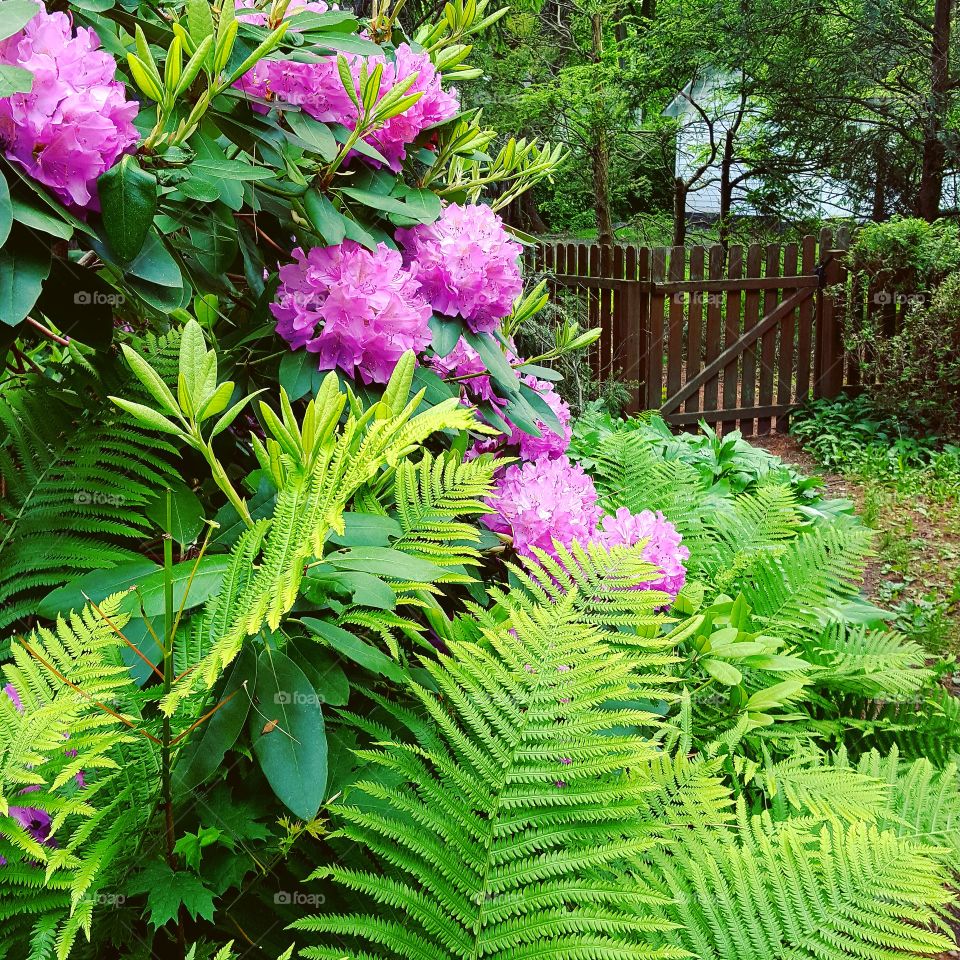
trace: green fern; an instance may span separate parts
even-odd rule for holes
[[[130,838],[139,835],[149,813],[151,796],[159,780],[157,756],[148,739],[133,731],[140,724],[131,697],[133,686],[117,652],[121,642],[114,629],[123,627],[127,617],[118,612],[121,596],[105,600],[98,612],[89,607],[58,622],[55,629],[40,629],[12,647],[13,661],[2,666],[4,677],[22,700],[23,712],[17,710],[11,697],[0,694],[0,853],[7,864],[0,869],[0,942],[19,944],[17,957],[44,960],[50,957],[67,958],[78,935],[88,935],[100,892],[117,876],[112,868],[117,858],[129,851]],[[11,807],[30,807],[41,811],[51,819],[47,841],[33,835],[8,813]],[[85,782],[82,789],[75,778],[82,771]]]
[[[647,855],[640,875],[652,885],[662,883],[669,900],[664,916],[676,926],[658,942],[683,949],[700,960],[768,960],[788,957],[792,960],[886,960],[936,956],[954,946],[951,938],[935,930],[952,899],[933,847],[862,822],[843,825],[833,822],[809,829],[802,823],[776,823],[768,816],[747,817],[741,804],[737,830],[695,830],[670,851],[654,851]]]
[[[376,775],[356,785],[335,813],[342,835],[363,846],[380,865],[376,873],[336,865],[318,870],[314,877],[328,876],[378,906],[370,912],[304,918],[296,927],[338,940],[338,945],[309,947],[302,955],[309,958],[469,958],[681,957],[682,950],[648,947],[651,931],[661,929],[659,898],[614,868],[642,854],[653,843],[644,813],[645,782],[625,771],[643,771],[655,756],[654,742],[629,731],[655,723],[647,712],[609,706],[630,696],[630,658],[603,645],[601,635],[578,617],[576,591],[548,605],[519,604],[511,611],[510,625],[486,632],[484,644],[462,644],[438,662],[424,661],[437,692],[413,685],[422,716],[381,703],[412,734],[409,742],[384,743],[359,755],[367,764],[390,775],[391,787]],[[377,736],[381,729],[357,720]]]
[[[58,387],[48,382],[35,382],[28,389],[7,392],[0,403],[0,630],[33,613],[42,594],[89,570],[110,567],[138,556],[130,547],[143,538],[150,526],[140,509],[175,475],[171,462],[175,450],[116,411],[97,403],[79,416]]]

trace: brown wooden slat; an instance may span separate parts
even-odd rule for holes
[[[664,307],[665,299],[663,293],[653,292],[649,299],[649,329],[646,372],[646,391],[645,408],[658,409],[662,403],[664,334]],[[667,248],[659,247],[653,250],[651,256],[651,279],[655,282],[665,279]]]
[[[680,389],[681,383],[683,352],[683,334],[685,299],[682,294],[674,294],[670,296],[668,312],[669,318],[667,352],[667,396],[672,396]],[[669,271],[669,278],[679,280],[684,278],[686,267],[686,247],[673,247],[670,252]]]
[[[757,349],[752,345],[744,351],[741,359],[740,398],[738,405],[748,409],[754,407],[757,366]],[[745,293],[744,312],[744,335],[758,322],[760,305],[758,290],[749,290]],[[761,273],[762,251],[759,244],[752,244],[748,247],[746,277],[758,277]],[[740,429],[745,436],[752,435],[754,430],[753,417],[740,417]]]
[[[609,344],[605,343],[601,326],[600,293],[599,288],[592,288],[587,290],[589,327],[593,329],[601,329],[601,337],[591,345],[592,362],[595,378],[600,382],[605,376],[606,366],[603,348]],[[600,247],[593,243],[589,248],[589,277],[600,277]]]
[[[690,380],[697,375],[701,367],[703,331],[703,295],[698,288],[689,293],[687,336],[686,380]],[[705,251],[702,246],[695,246],[690,250],[689,273],[691,284],[704,283],[704,269]],[[698,411],[700,406],[698,393],[687,398],[685,409],[691,412]]]
[[[772,405],[774,397],[773,393],[777,343],[777,330],[774,326],[764,335],[761,345],[758,402],[759,407]],[[780,245],[770,244],[766,247],[765,268],[767,277],[778,277],[781,271],[780,266]],[[764,294],[763,304],[764,316],[774,310],[779,299],[779,290],[769,287]],[[757,435],[768,435],[771,430],[771,422],[769,417],[758,418],[757,427]]]
[[[782,277],[763,277],[755,278],[706,280],[696,283],[692,280],[680,282],[669,281],[657,286],[665,293],[682,292],[697,290],[708,292],[723,292],[733,290],[763,290],[806,287],[818,287],[818,279],[814,276],[791,275]]]
[[[788,405],[792,402],[794,369],[795,321],[795,311],[790,311],[780,323],[777,381],[777,405]],[[798,260],[798,247],[796,243],[790,243],[784,248],[783,273],[788,274],[796,272]],[[787,414],[780,414],[776,421],[776,431],[783,433],[788,430],[789,422]]]
[[[627,295],[625,289],[621,288],[617,290],[611,290],[609,294],[611,298],[611,363],[610,376],[622,381],[625,360],[624,353],[624,347],[626,340],[626,315],[625,311]],[[619,245],[614,248],[611,268],[614,279],[623,279],[625,266],[625,248]]]
[[[818,293],[814,326],[814,376],[813,393],[815,397],[824,396],[824,381],[825,327],[832,321],[832,301],[822,288]],[[832,245],[832,231],[828,228],[822,228],[819,237],[819,268],[822,273],[822,287],[826,286],[829,281],[829,268],[830,256],[828,252]]]
[[[729,349],[736,341],[740,334],[741,324],[742,294],[740,290],[732,290],[728,293],[726,303],[724,349]],[[723,368],[723,407],[728,410],[736,408],[739,382],[738,371],[738,356]],[[729,248],[728,256],[728,271],[729,277],[742,283],[748,282],[742,279],[744,247],[736,245]],[[721,426],[722,432],[726,433],[736,429],[736,420],[724,420]]]
[[[815,299],[809,299],[801,303],[798,309],[796,398],[799,403],[805,401],[809,394],[811,382],[812,356],[812,333]],[[812,273],[816,264],[816,238],[811,235],[803,237],[802,244],[801,270],[805,273]]]
[[[722,352],[722,340],[721,325],[723,296],[716,294],[707,298],[705,346],[705,363],[708,368]],[[704,411],[717,409],[719,392],[719,370],[704,383],[702,406]],[[709,276],[711,280],[721,278],[724,272],[726,255],[722,245],[713,245],[709,252]]]
[[[746,408],[733,407],[720,410],[664,414],[664,419],[670,424],[679,426],[696,424],[700,419],[712,424],[719,421],[728,422],[734,422],[735,418],[753,419],[761,416],[770,417],[777,417],[787,414],[792,410],[796,408],[796,404],[774,405]]]
[[[624,369],[624,378],[631,386],[633,412],[638,412],[644,408],[646,399],[646,371],[649,328],[649,296],[648,284],[650,265],[650,251],[647,246],[639,249],[632,247],[627,252],[626,265],[627,277],[637,277],[637,283],[628,289],[627,325],[628,335],[627,362]]]
[[[557,284],[553,278],[556,272],[556,243],[549,243],[544,250],[544,269],[548,276],[547,285],[547,292],[552,301],[556,299]]]

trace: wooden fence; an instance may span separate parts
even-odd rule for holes
[[[849,384],[860,383],[856,359],[845,352],[840,322],[847,283],[844,261],[847,233],[825,230],[798,243],[767,245],[657,248],[556,243],[535,247],[531,257],[533,270],[547,276],[552,295],[585,324],[602,332],[589,357],[595,379],[620,379],[632,394],[628,410],[659,409],[668,422],[681,426],[694,425],[701,419],[749,434],[786,430],[790,410],[809,396],[834,396]]]

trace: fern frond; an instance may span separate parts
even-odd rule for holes
[[[150,525],[140,510],[176,474],[172,464],[175,448],[139,427],[122,413],[97,402],[80,415],[58,393],[52,382],[35,382],[27,389],[7,392],[0,400],[0,575],[0,630],[33,613],[42,594],[89,570],[105,568],[138,557],[129,547],[144,537]]]
[[[934,930],[952,899],[932,848],[862,822],[844,825],[829,823],[811,831],[789,822],[777,824],[764,816],[748,819],[741,809],[739,834],[725,830],[698,830],[669,852],[648,853],[642,874],[652,885],[662,877],[670,902],[665,914],[676,926],[661,941],[687,950],[701,960],[769,960],[778,956],[795,960],[894,960],[898,958],[934,957],[953,946],[952,939]]]
[[[114,629],[123,627],[127,616],[118,612],[122,594],[104,601],[98,612],[89,607],[57,622],[55,629],[39,629],[12,647],[13,661],[2,666],[4,676],[23,705],[19,710],[10,696],[0,693],[0,854],[5,864],[0,870],[0,940],[21,944],[21,956],[66,958],[79,934],[88,935],[99,892],[117,878],[113,865],[143,827],[159,777],[158,758],[149,741],[134,731],[140,720],[132,706],[134,686],[117,653],[121,642]],[[35,811],[32,816],[50,819],[41,830],[30,831],[12,814],[17,809]]]
[[[659,898],[627,876],[613,877],[607,872],[650,847],[649,824],[643,815],[646,784],[628,771],[643,770],[657,752],[652,740],[624,730],[655,727],[656,720],[644,712],[609,705],[629,698],[632,687],[630,658],[605,646],[600,633],[580,619],[575,591],[553,603],[516,605],[507,624],[486,633],[484,644],[459,644],[438,662],[424,661],[437,691],[414,685],[419,717],[380,701],[410,733],[410,741],[382,743],[359,753],[364,762],[400,776],[374,777],[358,784],[335,812],[343,836],[362,846],[380,864],[377,873],[336,866],[321,869],[315,876],[330,876],[371,904],[372,912],[308,917],[295,923],[300,929],[344,939],[356,947],[340,951],[343,956],[448,958],[589,957],[605,958],[678,957],[683,953],[671,947],[649,948],[651,930],[659,930]],[[306,949],[305,957],[332,957],[332,948],[320,946]]]

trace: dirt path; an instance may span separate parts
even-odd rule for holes
[[[749,440],[806,473],[823,476],[827,497],[851,499],[866,523],[878,531],[875,543],[877,553],[868,563],[865,576],[865,591],[876,603],[899,613],[896,626],[936,654],[960,654],[960,504],[942,504],[923,495],[898,492],[894,487],[869,481],[863,482],[827,471],[789,435],[773,435]]]

